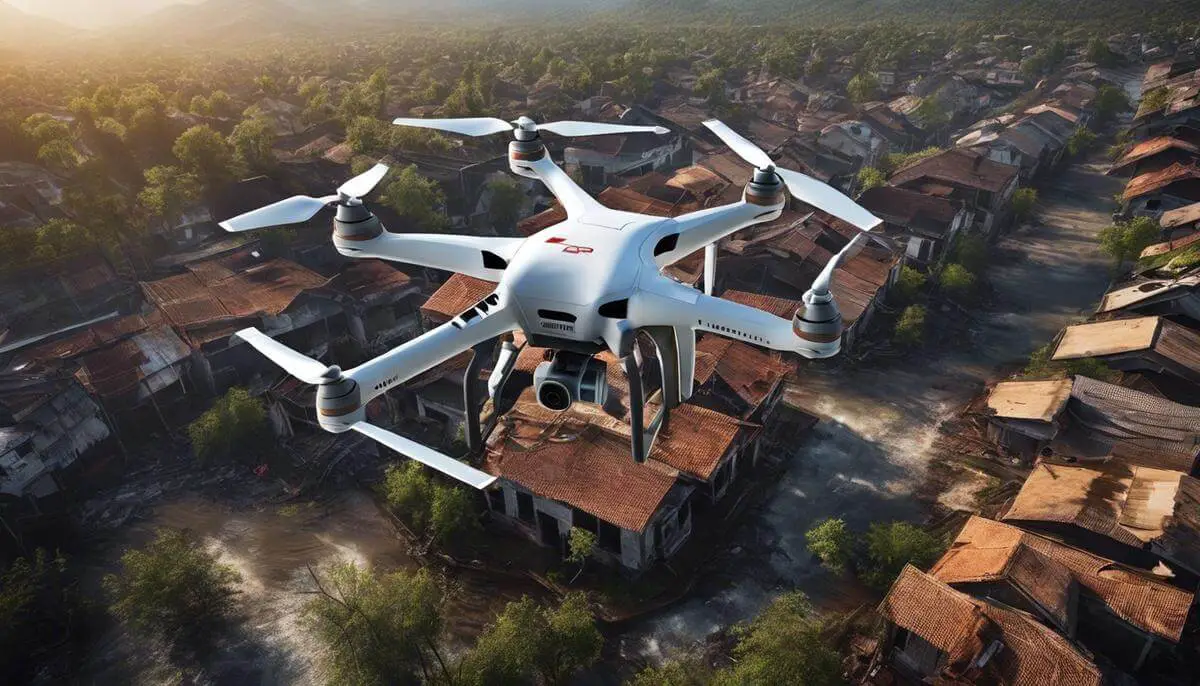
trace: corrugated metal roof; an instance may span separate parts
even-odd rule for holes
[[[1175,149],[1194,154],[1200,157],[1200,147],[1186,141],[1170,136],[1160,136],[1140,142],[1135,145],[1117,161],[1113,164],[1112,169],[1116,170],[1171,149]]]
[[[896,172],[889,181],[894,185],[900,186],[908,185],[923,179],[952,184],[994,192],[1001,192],[1018,174],[1017,168],[990,160],[982,154],[967,150],[951,149],[937,155],[917,161]]]
[[[1186,165],[1177,162],[1164,169],[1145,173],[1134,177],[1128,184],[1123,194],[1123,200],[1127,201],[1156,192],[1180,181],[1195,179],[1200,179],[1200,168],[1194,164]]]
[[[81,358],[80,381],[91,391],[103,397],[117,397],[136,391],[140,383],[187,359],[191,349],[167,326],[158,326],[122,340],[111,346],[88,354]]]

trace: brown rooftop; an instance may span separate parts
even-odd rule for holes
[[[421,307],[422,314],[438,322],[447,321],[469,309],[495,290],[496,284],[455,272]]]
[[[1160,218],[1160,226],[1164,229],[1172,229],[1200,222],[1200,201],[1180,208],[1164,212]],[[1200,157],[1200,150],[1196,153]],[[1141,256],[1146,256],[1145,251]]]
[[[951,149],[934,156],[917,161],[897,171],[890,180],[891,185],[902,186],[925,180],[958,185],[993,192],[1000,192],[1016,177],[1018,170],[1014,167],[990,160],[984,154],[962,149]]]
[[[1065,639],[1027,614],[971,598],[909,564],[904,568],[878,610],[888,621],[917,635],[948,656],[939,676],[949,683],[994,682],[1013,685],[1098,686],[1103,682],[1098,668]],[[980,659],[994,638],[1002,642],[1003,648],[982,665]]]
[[[1059,380],[1023,382],[1019,381],[1003,382],[997,384],[988,397],[987,406],[998,417],[1013,419],[1052,422],[1065,407],[1071,395],[1072,379],[1059,379]]]
[[[192,351],[168,326],[157,326],[121,340],[110,346],[89,353],[80,358],[79,379],[88,390],[102,397],[111,398],[144,391],[138,387],[143,381],[174,365],[187,359]],[[147,392],[155,392],[159,388],[143,389]]]
[[[1116,162],[1112,165],[1112,170],[1116,170],[1171,149],[1175,149],[1200,156],[1200,147],[1186,141],[1170,136],[1159,136],[1136,144]]]
[[[761,406],[771,392],[782,381],[788,370],[779,356],[754,346],[715,335],[704,335],[697,345],[695,380],[697,386],[704,386],[715,376],[723,381],[752,411]]]
[[[1193,164],[1185,165],[1177,162],[1164,169],[1145,173],[1134,177],[1128,184],[1123,194],[1123,200],[1129,201],[1161,190],[1177,182],[1188,180],[1200,179],[1200,168]]]
[[[689,403],[683,403],[671,411],[667,429],[661,432],[654,444],[649,456],[651,460],[660,462],[705,481],[710,479],[743,430],[754,430],[755,427],[723,414]],[[625,459],[629,460],[629,444],[625,442]]]
[[[610,209],[662,217],[671,217],[697,209],[693,203],[675,204],[650,197],[627,187],[623,188],[611,187],[601,192],[597,197],[598,201]]]
[[[553,206],[537,214],[519,221],[516,228],[519,233],[525,236],[531,236],[543,230],[567,220],[566,211],[556,202]]]
[[[752,307],[772,314],[782,318],[791,319],[800,305],[799,301],[782,298],[761,294],[729,289],[723,292],[720,298]]]
[[[858,199],[859,204],[884,220],[908,228],[935,228],[945,230],[949,228],[960,208],[952,201],[906,189],[892,186],[882,186],[867,190]]]
[[[1056,361],[1117,354],[1147,350],[1153,346],[1161,321],[1160,317],[1141,317],[1137,318],[1083,324],[1067,327],[1057,345],[1052,359]]]
[[[930,569],[930,574],[948,584],[994,581],[1011,573],[1023,551],[1032,550],[1065,569],[1079,585],[1099,597],[1114,614],[1140,629],[1174,642],[1179,642],[1195,595],[1150,575],[1092,554],[1022,530],[1010,525],[972,515],[944,556]],[[1039,577],[1024,577],[1021,582],[1033,585],[1035,593],[1042,583]],[[1059,587],[1057,579],[1046,577],[1052,588]]]

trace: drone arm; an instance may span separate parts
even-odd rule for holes
[[[540,180],[563,206],[569,216],[576,216],[599,210],[604,211],[604,207],[585,191],[560,167],[553,161],[548,152],[540,159],[535,161],[511,160],[512,170],[523,176]]]
[[[518,238],[479,237],[432,234],[398,234],[385,231],[376,237],[365,240],[354,240],[334,235],[334,243],[340,254],[357,258],[376,258],[465,274],[479,279],[496,282],[500,280],[504,269],[525,240]]]
[[[437,365],[490,339],[519,328],[513,310],[501,302],[500,295],[492,294],[463,314],[415,339],[408,342],[347,372],[346,376],[359,384],[364,405],[388,390],[411,379]]]
[[[765,206],[742,201],[737,203],[702,210],[677,217],[655,239],[655,260],[660,268],[672,264],[736,231],[758,224],[778,219],[784,204]]]

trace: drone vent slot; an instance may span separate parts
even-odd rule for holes
[[[663,237],[656,245],[652,254],[656,257],[665,253],[672,251],[676,248],[679,235],[677,234],[670,234],[670,235]]]
[[[507,268],[508,264],[506,260],[492,252],[484,250],[483,252],[481,250],[484,268],[491,269],[503,270]]]
[[[574,315],[569,313],[551,310],[539,309],[537,315],[543,319],[572,323],[577,322],[577,317]]]
[[[612,301],[601,305],[598,310],[599,315],[603,317],[615,319],[625,319],[628,315],[628,299],[621,299],[623,300]]]

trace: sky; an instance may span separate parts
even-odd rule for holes
[[[0,0],[27,12],[59,21],[68,24],[85,28],[95,28],[123,23],[132,19],[185,0]]]

